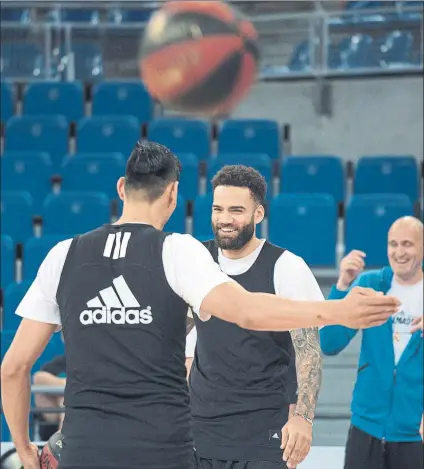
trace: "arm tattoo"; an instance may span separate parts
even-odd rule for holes
[[[195,325],[195,322],[193,318],[187,317],[187,322],[186,335],[188,335],[191,331]]]
[[[307,328],[303,329],[297,329],[290,332],[295,352],[298,389],[298,398],[296,411],[300,413],[307,413],[312,418],[314,417],[322,376],[322,360],[319,339],[319,335],[318,328]]]

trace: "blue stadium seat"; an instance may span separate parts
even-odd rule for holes
[[[178,196],[177,206],[171,217],[166,225],[165,224],[164,231],[167,232],[186,233],[186,204],[184,199],[182,196]]]
[[[180,178],[179,187],[179,191],[185,200],[192,201],[197,197],[199,190],[199,161],[195,155],[191,153],[180,153],[177,155],[182,165],[182,170]]]
[[[7,235],[1,234],[1,272],[0,285],[2,289],[6,288],[9,284],[13,282],[15,277],[15,246],[12,238]]]
[[[336,260],[337,222],[337,206],[333,197],[327,194],[280,194],[271,201],[269,215],[269,240],[273,243],[288,249],[305,260],[310,265],[318,267],[334,267]]]
[[[309,40],[305,40],[296,45],[293,51],[290,59],[289,66],[290,71],[295,72],[304,72],[309,70],[311,65],[310,62],[310,49]]]
[[[388,34],[380,48],[380,53],[381,65],[385,67],[396,67],[410,63],[412,59],[412,47],[414,40],[412,33],[408,31],[393,31],[392,33]]]
[[[138,119],[140,123],[144,123],[148,122],[152,119],[154,108],[154,104],[150,95],[142,83],[108,82],[104,82],[94,86],[93,91],[93,106],[92,115],[122,115],[133,116]]]
[[[3,324],[4,330],[16,330],[18,327],[22,317],[16,315],[15,312],[19,304],[29,288],[32,283],[28,281],[19,283],[15,282],[11,284],[5,289],[4,298],[4,313]]]
[[[218,154],[242,153],[251,154],[266,154],[273,159],[278,159],[281,155],[280,131],[278,123],[272,120],[259,120],[241,119],[239,120],[228,120],[224,122],[218,136]]]
[[[58,8],[51,11],[49,16],[51,20],[58,22],[73,23],[84,23],[99,24],[99,11],[93,9],[81,8]]]
[[[137,142],[140,138],[140,125],[135,117],[125,116],[97,116],[90,118],[84,118],[79,122],[77,130],[77,149],[78,153],[107,153],[116,152],[121,153],[128,157],[134,148]]]
[[[7,5],[2,4],[0,13],[1,17],[1,22],[3,23],[12,22],[29,23],[31,19],[30,11],[26,8],[14,8],[4,7]]]
[[[49,195],[44,203],[43,224],[43,234],[49,234],[60,235],[58,234],[71,235],[80,234],[94,229],[106,223],[109,223],[111,214],[110,201],[106,194],[94,192],[62,192],[59,194]]]
[[[340,158],[335,156],[320,156],[292,156],[284,158],[281,168],[280,180],[282,193],[327,193],[333,196],[336,202],[340,203],[344,201],[345,189],[345,177],[343,164]]]
[[[419,173],[416,159],[411,156],[364,156],[358,160],[354,180],[354,194],[361,194],[383,193],[404,194],[408,196],[413,203],[418,200],[419,194]]]
[[[63,115],[69,122],[73,121],[77,121],[84,116],[84,91],[81,83],[75,82],[44,82],[29,84],[25,92],[23,100],[23,114],[28,115]]]
[[[372,37],[364,34],[355,34],[350,39],[350,43],[348,48],[341,51],[342,66],[352,69],[361,68],[365,68],[380,67],[379,58],[377,52],[377,47]]]
[[[103,60],[102,49],[99,44],[90,42],[73,42],[71,47],[73,56],[73,63],[74,79],[86,82],[95,82],[103,78]],[[71,57],[69,57],[65,62],[66,66],[69,67],[71,63]],[[62,50],[62,55],[66,55],[66,52]]]
[[[22,80],[27,79],[42,78],[45,73],[45,65],[42,50],[37,44],[14,42],[6,42],[2,41],[1,49],[2,71],[2,78]]]
[[[16,331],[15,330],[9,331],[11,330],[4,330],[4,327],[1,333],[1,339],[0,343],[1,349],[1,360],[3,360],[4,356],[13,340]]]
[[[11,438],[10,431],[8,426],[3,412],[1,414],[1,441],[4,442],[11,442]]]
[[[66,235],[50,236],[46,235],[39,238],[33,237],[27,240],[24,246],[23,255],[23,280],[33,280],[36,276],[39,268],[42,262],[50,250],[59,242],[71,237],[71,235],[67,236]]]
[[[39,210],[45,198],[51,190],[51,177],[53,173],[52,163],[50,157],[47,153],[39,152],[9,152],[4,154],[1,160],[1,173],[2,189],[8,191],[27,191],[32,195],[34,211]]]
[[[66,118],[62,116],[24,116],[20,117],[12,117],[8,122],[6,127],[5,152],[13,152],[17,151],[22,152],[46,152],[51,156],[53,167],[58,168],[64,155],[68,153],[68,145],[69,127]]]
[[[11,85],[2,81],[1,84],[1,122],[6,122],[9,118],[13,116],[14,112],[14,104],[13,89]]]
[[[193,218],[193,236],[201,241],[205,241],[213,238],[214,236],[212,228],[211,223],[212,206],[213,198],[212,194],[205,194],[197,197],[194,203]]]
[[[109,14],[109,21],[118,24],[132,22],[130,23],[139,22],[147,22],[150,18],[153,12],[153,8],[142,8],[137,10],[131,9],[113,9]]]
[[[347,253],[354,249],[360,250],[366,253],[367,256],[365,260],[367,267],[373,267],[387,265],[387,237],[388,231],[392,223],[397,219],[403,216],[413,215],[413,207],[408,197],[404,195],[388,194],[371,194],[369,195],[354,195],[347,206],[345,224],[345,248]]]
[[[252,167],[261,173],[268,185],[268,197],[272,197],[272,180],[273,178],[272,161],[267,154],[237,154],[219,154],[216,159],[211,159],[208,163],[208,191],[211,191],[211,180],[216,173],[223,167],[227,165],[243,165]]]
[[[208,123],[198,120],[163,118],[150,122],[148,129],[148,139],[166,146],[172,150],[175,154],[184,153],[192,153],[196,155],[200,161],[209,158],[211,146],[211,131]]]
[[[33,203],[31,195],[27,192],[9,191],[1,191],[1,232],[10,236],[18,243],[24,242],[33,235]]]
[[[380,1],[364,1],[350,0],[346,2],[345,8],[348,10],[357,10],[361,11],[365,9],[371,9],[373,10],[378,9],[382,7],[382,2]]]
[[[123,155],[119,153],[114,153],[110,154],[81,154],[71,155],[65,158],[61,172],[62,178],[62,191],[85,191],[89,192],[93,191],[106,193],[110,199],[117,199],[118,197],[116,186],[118,179],[125,175],[125,160]]]

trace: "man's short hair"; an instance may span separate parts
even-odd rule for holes
[[[164,146],[157,143],[146,141],[138,141],[127,162],[125,176],[125,189],[127,192],[136,191],[142,191],[148,200],[152,202],[162,196],[167,186],[171,183],[179,180],[181,169],[181,165],[174,153]]]
[[[260,205],[264,205],[266,197],[267,185],[264,177],[256,170],[254,168],[242,165],[228,165],[230,166],[225,166],[212,178],[212,186],[214,191],[219,186],[231,186],[244,188],[248,188],[253,199]]]

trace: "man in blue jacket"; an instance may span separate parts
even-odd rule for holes
[[[396,221],[388,232],[388,255],[390,267],[361,273],[365,265],[366,253],[354,250],[342,260],[337,284],[331,290],[329,299],[341,299],[354,286],[368,287],[396,297],[403,303],[398,312],[383,325],[362,331],[362,341],[357,378],[351,408],[352,416],[345,457],[345,469],[417,469],[423,467],[423,447],[419,430],[423,412],[423,342],[421,330],[411,332],[413,321],[423,316],[423,223],[412,217],[404,217]],[[325,326],[320,331],[321,348],[325,355],[336,355],[346,348],[358,331],[342,326]]]

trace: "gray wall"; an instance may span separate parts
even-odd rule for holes
[[[388,78],[349,79],[329,81],[331,91],[332,115],[328,117],[319,115],[314,104],[317,97],[317,86],[314,81],[266,83],[257,84],[249,96],[233,114],[233,117],[251,117],[276,119],[282,123],[289,123],[292,127],[292,154],[335,154],[354,161],[359,155],[374,154],[410,154],[423,159],[423,77],[393,77]]]

